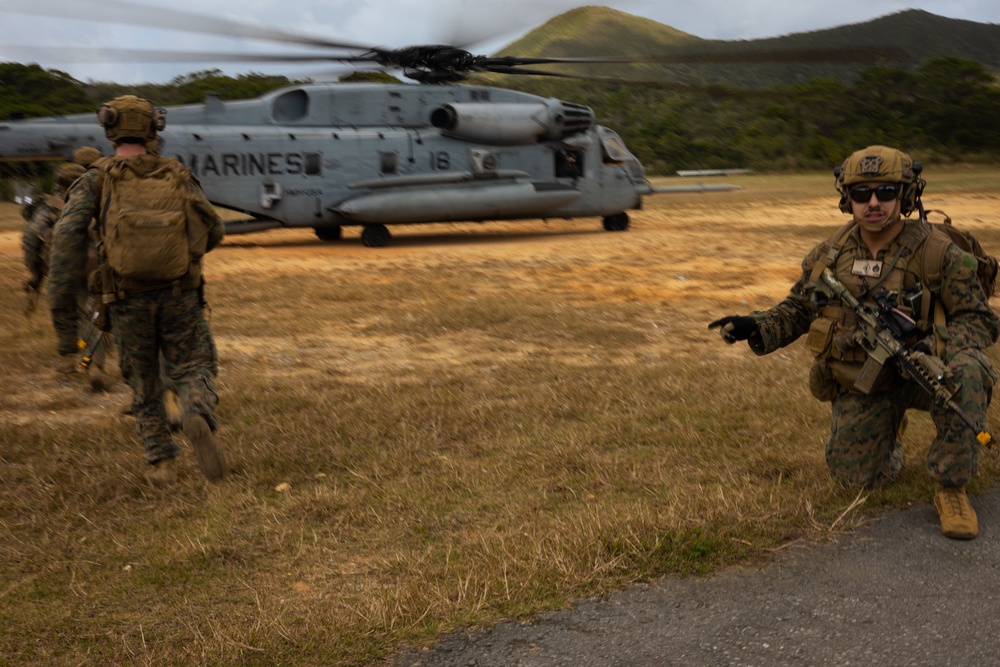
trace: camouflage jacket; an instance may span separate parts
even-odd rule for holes
[[[990,305],[977,277],[977,262],[974,256],[952,244],[946,249],[941,274],[941,290],[933,296],[943,305],[947,326],[946,348],[943,357],[946,362],[960,351],[970,349],[985,349],[995,343],[1000,333],[1000,321]],[[749,345],[757,355],[763,355],[790,344],[808,331],[812,322],[818,315],[818,311],[809,301],[809,285],[813,269],[821,259],[825,249],[822,242],[806,256],[801,265],[802,272],[787,298],[769,310],[750,313],[760,328],[760,336],[749,339]],[[851,249],[857,258],[888,261],[900,251],[902,233],[878,253],[877,257],[872,258],[856,227],[844,244],[844,250]],[[911,226],[923,224],[915,221],[906,221],[904,229],[912,231]],[[905,254],[898,266],[905,268],[907,264]]]
[[[76,352],[77,310],[77,292],[87,264],[89,239],[88,228],[92,219],[98,218],[103,201],[103,189],[104,177],[101,171],[91,168],[73,184],[69,192],[67,202],[54,230],[50,256],[50,276],[49,299],[58,340],[58,350],[61,355]],[[208,251],[220,245],[224,235],[224,224],[206,198],[199,185],[192,179],[191,186],[194,203],[208,226]]]
[[[22,235],[22,246],[24,257],[24,263],[30,275],[30,282],[36,289],[40,287],[48,273],[48,252],[54,226],[59,216],[59,212],[43,202],[34,211],[31,217],[25,225]]]

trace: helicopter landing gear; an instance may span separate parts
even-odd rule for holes
[[[387,245],[391,239],[391,235],[387,227],[381,224],[364,225],[361,235],[361,239],[364,246],[369,247],[383,247]]]
[[[630,220],[626,213],[622,212],[614,215],[607,216],[603,218],[603,228],[607,231],[623,231],[629,228]]]
[[[318,227],[314,228],[315,233],[318,238],[323,241],[336,241],[342,239],[342,229],[340,225],[337,225],[329,227]]]

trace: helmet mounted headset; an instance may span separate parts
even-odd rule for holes
[[[98,108],[98,122],[105,130],[106,137],[116,145],[122,143],[145,143],[154,140],[159,132],[166,127],[166,109],[156,108],[147,100],[131,95],[123,95],[103,104]]]

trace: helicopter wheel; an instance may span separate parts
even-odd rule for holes
[[[603,218],[603,228],[607,231],[623,231],[629,228],[630,220],[626,213],[622,212],[614,215],[607,216]]]
[[[391,239],[391,235],[387,227],[381,224],[374,224],[370,225],[366,225],[362,231],[361,238],[363,245],[367,247],[383,247],[387,245]]]
[[[318,227],[314,228],[315,233],[318,238],[323,241],[336,241],[342,239],[342,227],[339,225],[328,227]]]

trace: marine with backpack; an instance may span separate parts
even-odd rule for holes
[[[215,346],[204,311],[202,265],[203,256],[223,241],[223,223],[188,170],[176,160],[151,154],[148,149],[166,125],[165,112],[144,99],[126,94],[100,106],[97,118],[115,149],[114,156],[96,159],[72,187],[54,234],[51,254],[50,301],[61,355],[74,360],[77,353],[75,302],[70,299],[70,287],[85,270],[90,230],[96,234],[98,266],[91,279],[100,293],[121,352],[122,373],[133,389],[132,409],[148,465],[146,477],[155,486],[168,486],[177,480],[176,459],[180,452],[167,419],[162,375],[175,391],[181,407],[181,431],[193,447],[201,473],[212,482],[226,475],[226,459],[214,436],[217,429],[215,378],[218,370]]]

